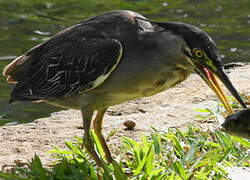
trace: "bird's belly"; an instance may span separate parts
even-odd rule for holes
[[[119,88],[114,88],[111,90],[109,90],[107,94],[103,96],[103,94],[102,93],[102,98],[107,97],[101,101],[104,102],[104,101],[108,104],[107,106],[118,104],[131,100],[149,96],[162,92],[180,83],[186,79],[190,74],[190,72],[186,71],[182,71],[181,73],[177,72],[172,74],[168,74],[168,76],[162,76],[151,81],[147,81],[147,83],[135,82],[133,83],[136,84],[132,87],[128,85],[123,86],[123,88],[119,85],[120,90],[116,90]]]
[[[190,73],[188,72],[184,73],[180,74],[182,75],[174,76],[169,78],[167,77],[163,77],[157,80],[150,86],[143,89],[142,88],[141,95],[142,97],[147,96],[151,96],[158,93],[162,92],[180,83],[186,79]]]

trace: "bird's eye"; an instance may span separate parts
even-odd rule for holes
[[[195,49],[194,51],[194,55],[198,58],[199,58],[203,57],[203,53],[204,54],[202,50],[198,49]]]

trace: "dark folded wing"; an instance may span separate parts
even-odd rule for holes
[[[65,42],[45,51],[43,50],[44,53],[39,53],[29,58],[35,58],[29,68],[23,80],[19,81],[13,90],[11,95],[10,102],[17,100],[27,101],[45,99],[58,98],[70,96],[74,94],[90,90],[95,88],[104,82],[105,80],[117,66],[122,56],[122,47],[119,41],[111,38],[96,38],[86,39],[82,38],[74,42]]]

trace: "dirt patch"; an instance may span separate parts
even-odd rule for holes
[[[215,109],[217,102],[217,98],[198,75],[192,74],[186,81],[175,87],[164,92],[151,97],[136,100],[112,107],[106,114],[104,122],[104,133],[106,134],[115,127],[119,131],[110,139],[109,144],[119,143],[119,138],[123,136],[128,136],[137,139],[143,134],[152,132],[151,125],[159,130],[165,130],[170,127],[184,128],[188,123],[199,124],[203,126],[207,126],[212,125],[207,123],[198,121],[193,117],[199,113],[194,109],[207,108]],[[54,113],[50,117],[36,120],[31,123],[6,126],[0,127],[0,171],[2,166],[13,164],[15,160],[27,161],[31,159],[35,153],[40,156],[44,164],[49,164],[51,161],[51,154],[45,153],[55,147],[65,148],[64,141],[70,140],[75,136],[82,136],[84,131],[80,128],[82,124],[80,112],[75,110],[66,110]],[[243,66],[228,70],[228,75],[239,92],[244,92],[250,95],[250,65]],[[130,119],[136,123],[135,129],[131,131],[124,130],[123,122]]]

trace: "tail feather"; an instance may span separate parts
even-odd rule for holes
[[[19,83],[17,84],[16,84],[12,92],[11,93],[9,101],[9,103],[13,103],[15,101],[35,101],[44,99],[45,98],[39,97],[34,95],[32,91],[28,86],[24,84]]]
[[[9,104],[10,104],[16,101],[38,101],[42,99],[34,98],[19,96],[11,96],[9,99]]]

